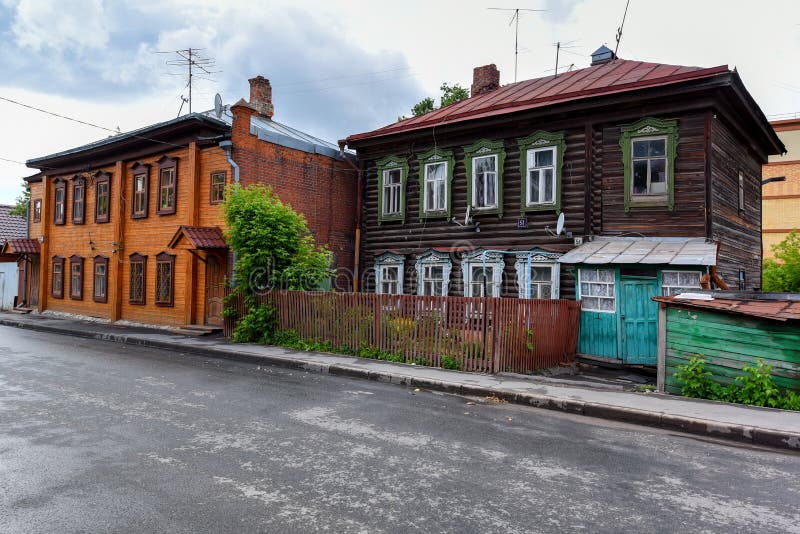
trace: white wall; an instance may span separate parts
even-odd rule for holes
[[[17,295],[18,289],[18,282],[19,270],[16,262],[0,262],[0,309],[6,310],[13,309],[14,299]]]

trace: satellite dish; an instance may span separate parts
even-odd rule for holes
[[[217,118],[221,118],[223,111],[223,105],[221,96],[218,92],[214,98],[214,108],[215,114]]]
[[[563,233],[565,225],[565,217],[564,212],[560,213],[557,220],[556,233],[557,235],[561,235]]]

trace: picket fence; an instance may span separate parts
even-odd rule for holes
[[[351,353],[367,349],[401,358],[405,361],[439,367],[457,360],[460,370],[479,372],[513,372],[526,373],[572,361],[576,353],[580,320],[580,302],[564,300],[537,300],[498,298],[442,297],[326,292],[274,291],[255,298],[258,304],[270,304],[276,308],[278,328],[295,331],[301,339],[309,342],[328,343],[334,350]],[[225,335],[230,337],[236,325],[236,315],[225,320]],[[245,313],[244,299],[240,297],[231,303],[236,309],[238,318]]]

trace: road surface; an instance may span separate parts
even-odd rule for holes
[[[215,360],[170,352],[0,327],[0,533],[134,532],[511,532],[800,532],[800,455],[719,443],[651,429],[367,381]]]

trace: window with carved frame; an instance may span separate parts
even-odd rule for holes
[[[93,301],[101,303],[106,303],[108,298],[109,261],[107,257],[98,255],[94,258],[93,279]]]
[[[136,253],[130,254],[129,263],[130,270],[129,273],[129,303],[132,304],[142,305],[146,304],[146,276],[147,256]]]
[[[162,252],[156,256],[155,304],[158,306],[165,306],[170,307],[174,305],[174,281],[175,255]]]
[[[58,256],[54,256],[52,260],[51,289],[51,296],[55,298],[63,298],[64,282],[64,267],[65,261],[63,257]]]
[[[146,218],[148,214],[149,176],[150,166],[138,162],[131,167],[132,185],[132,189],[131,200],[132,204],[131,211],[131,218]]]
[[[83,294],[83,280],[84,258],[76,255],[70,256],[70,298],[74,300],[82,300]]]
[[[54,183],[54,198],[53,223],[56,225],[65,225],[66,201],[66,182],[60,179]]]
[[[95,223],[105,223],[109,222],[110,214],[110,175],[107,173],[99,173],[95,178]]]
[[[157,214],[162,215],[172,214],[176,213],[177,193],[177,159],[164,156],[158,161],[158,181],[157,204]]]
[[[72,223],[79,225],[84,224],[85,218],[85,180],[83,177],[77,176],[72,180]]]

